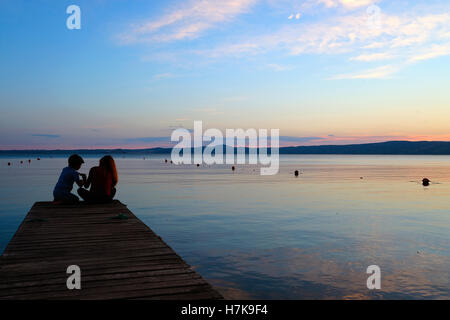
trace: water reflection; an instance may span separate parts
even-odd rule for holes
[[[282,160],[279,175],[260,177],[258,167],[237,165],[234,174],[228,166],[176,166],[165,163],[163,158],[142,159],[117,159],[120,177],[118,196],[134,212],[228,298],[310,299],[415,299],[420,298],[441,299],[450,297],[450,247],[448,242],[450,227],[450,156],[284,156]],[[65,159],[43,159],[22,167],[0,165],[0,194],[4,195],[0,209],[0,244],[4,247],[34,201],[51,199],[51,191]],[[366,267],[373,264],[379,265],[382,273],[382,291],[369,291],[366,287]],[[96,163],[98,159],[87,159],[83,172]],[[430,187],[423,187],[421,183],[423,176],[431,180]],[[294,170],[300,170],[299,178],[295,178]],[[1,159],[1,163],[11,160]]]

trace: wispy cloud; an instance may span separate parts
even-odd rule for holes
[[[388,78],[394,73],[411,64],[450,54],[450,6],[445,4],[415,8],[411,6],[409,11],[399,13],[385,12],[381,0],[307,0],[299,3],[293,0],[276,1],[272,0],[190,0],[184,4],[172,9],[168,9],[165,14],[134,25],[120,36],[125,43],[148,42],[170,42],[197,38],[211,29],[232,21],[241,14],[250,13],[257,3],[265,3],[271,6],[282,6],[278,2],[293,9],[288,17],[290,20],[306,16],[295,23],[288,20],[270,32],[241,34],[227,38],[227,42],[223,42],[207,49],[189,48],[188,53],[215,60],[227,57],[248,57],[276,52],[293,56],[306,55],[345,55],[345,59],[355,63],[355,68],[362,68],[366,62],[366,69],[358,72],[335,76],[334,79],[361,79]],[[375,27],[370,25],[370,14],[366,9],[373,4],[381,5],[379,25]],[[320,20],[310,18],[318,9],[321,13],[329,11],[334,14],[324,14]],[[276,64],[266,64],[275,71],[285,71],[287,67]],[[174,77],[170,74],[166,73],[153,76],[155,80]],[[382,61],[383,65],[376,66],[372,64]]]
[[[216,115],[220,115],[224,114],[224,112],[219,110],[216,108],[197,108],[192,110],[195,112],[198,112],[203,114]]]
[[[285,71],[292,69],[291,67],[283,65],[277,64],[268,64],[267,66],[271,69],[278,72]]]
[[[284,142],[289,143],[287,142],[300,143],[311,142],[316,141],[320,141],[325,139],[322,137],[305,137],[287,136],[279,136],[280,142]]]
[[[365,12],[336,17],[318,22],[292,25],[283,27],[274,33],[219,47],[216,51],[225,54],[234,53],[258,53],[270,50],[287,49],[293,56],[306,53],[327,54],[335,54],[360,51],[361,48],[366,49],[383,48],[390,51],[382,54],[389,54],[396,48],[414,48],[438,41],[450,40],[450,14],[430,14],[416,17],[407,15],[399,16],[382,14],[381,19],[382,23],[380,28],[369,28],[367,16]]]
[[[377,53],[363,54],[356,57],[351,58],[350,60],[353,61],[358,61],[369,62],[374,61],[385,60],[393,58],[393,57],[391,54],[387,53],[383,52],[385,53]]]
[[[343,74],[332,77],[331,80],[352,79],[384,79],[389,78],[400,69],[399,68],[398,66],[387,65],[379,67],[351,74]]]
[[[450,55],[450,43],[443,45],[433,45],[425,52],[410,57],[409,62],[415,62],[436,58],[442,56]]]
[[[143,137],[129,138],[125,139],[125,142],[130,143],[142,142],[145,143],[170,143],[170,137],[166,136],[167,137]]]
[[[321,4],[325,5],[328,8],[337,7],[341,6],[345,8],[349,8],[352,9],[362,7],[366,7],[372,4],[379,2],[381,0],[313,0],[312,3]]]
[[[31,136],[44,138],[48,138],[53,139],[62,137],[60,135],[50,134],[31,134]]]
[[[350,54],[356,55],[349,60],[362,62],[393,61],[388,64],[400,64],[404,67],[412,63],[450,54],[450,14],[434,12],[407,12],[400,15],[381,13],[380,18],[381,25],[375,28],[370,26],[366,10],[361,9],[348,14],[335,16],[315,22],[307,22],[283,26],[278,30],[271,33],[245,39],[232,43],[225,44],[199,53],[214,58],[226,56],[246,56],[264,54],[273,51],[284,51],[291,55],[316,54],[327,54],[331,55]],[[384,78],[402,69],[389,66],[380,66],[360,75],[354,75],[355,78]],[[356,1],[331,1],[331,3],[339,4],[350,7],[356,7]]]
[[[157,74],[153,76],[154,81],[155,80],[158,80],[174,78],[175,76],[171,73],[160,73],[162,74]]]
[[[295,18],[297,20],[301,18],[301,13],[297,13],[295,14],[291,14],[288,18],[288,20],[291,20]]]
[[[259,0],[203,0],[197,1],[191,0],[179,7],[174,8],[159,18],[150,19],[132,27],[131,29],[120,35],[120,39],[125,43],[146,42],[150,41],[165,42],[187,39],[192,39],[197,37],[206,31],[217,26],[218,24],[228,22],[232,20],[237,16],[247,12]]]

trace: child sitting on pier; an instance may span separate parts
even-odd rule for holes
[[[53,192],[55,204],[68,203],[76,203],[80,200],[77,196],[71,193],[73,187],[74,181],[80,187],[84,184],[86,180],[86,176],[83,174],[77,173],[84,161],[81,156],[75,154],[68,157],[68,167],[65,167],[62,171]]]

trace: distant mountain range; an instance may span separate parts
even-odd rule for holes
[[[362,144],[340,145],[305,146],[280,148],[280,154],[350,154],[373,155],[450,155],[450,142],[436,142],[422,141],[418,142],[402,141],[391,141],[387,142]]]
[[[282,147],[278,150],[280,154],[337,154],[382,155],[450,155],[450,142],[435,142],[423,141],[419,142],[399,141],[389,141],[389,142],[343,145],[300,146],[290,147]],[[124,155],[141,155],[170,154],[172,148],[159,148],[135,149],[88,149],[66,150],[0,150],[0,156],[16,156],[33,155],[37,156],[64,155],[75,153],[82,155],[97,155],[101,154]],[[246,152],[249,152],[247,147]]]

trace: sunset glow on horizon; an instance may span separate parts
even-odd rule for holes
[[[175,128],[192,128],[194,121],[202,120],[205,128],[280,129],[280,146],[350,144],[392,141],[450,141],[450,89],[450,2],[442,0],[421,1],[353,0],[291,0],[111,1],[47,1],[3,0],[0,4],[0,57],[2,73],[0,80],[0,104],[1,108],[0,149],[81,149],[122,148],[133,149],[171,146],[170,135]],[[81,8],[81,30],[68,30],[66,8],[73,3]]]

